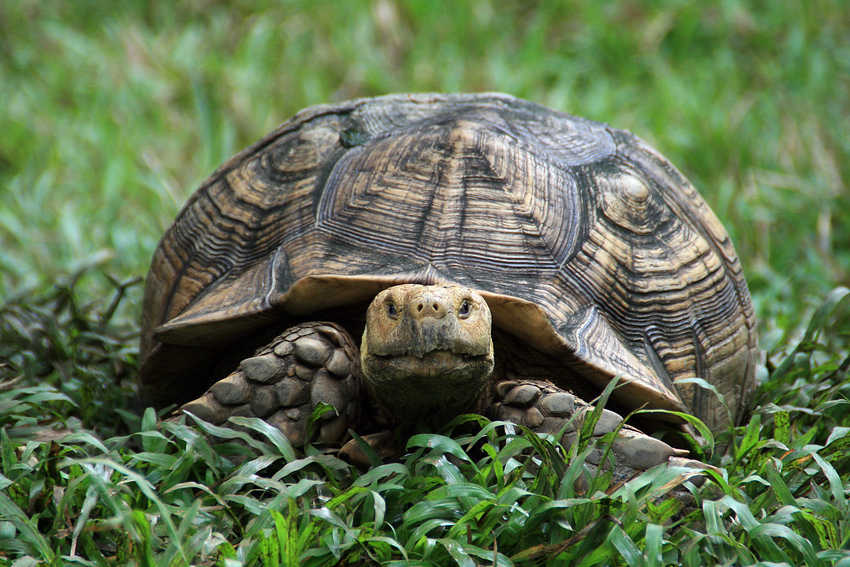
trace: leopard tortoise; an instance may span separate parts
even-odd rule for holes
[[[556,432],[572,418],[562,440],[571,443],[589,401],[617,375],[618,387],[595,429],[598,435],[616,429],[623,413],[642,406],[693,413],[716,431],[739,419],[754,382],[757,338],[751,298],[736,253],[724,228],[691,184],[661,155],[630,133],[501,94],[387,95],[307,108],[220,167],[190,199],[158,244],[146,282],[141,339],[141,391],[152,405],[178,404],[202,419],[222,424],[231,416],[257,416],[276,426],[294,443],[304,443],[309,416],[321,401],[334,407],[313,428],[315,441],[344,444],[352,428],[378,447],[391,429],[418,424],[437,428],[459,414],[474,412],[519,423],[539,432]],[[647,434],[660,425],[646,420],[640,428],[622,427],[613,448],[623,470],[641,470],[684,454]],[[727,399],[729,412],[709,390],[677,380],[702,377]]]

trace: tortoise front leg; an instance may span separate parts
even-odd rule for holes
[[[354,427],[358,417],[358,400],[360,384],[359,350],[348,332],[334,323],[318,322],[298,325],[288,329],[251,357],[242,361],[238,369],[212,386],[199,398],[183,405],[178,411],[187,412],[216,425],[224,425],[231,416],[259,417],[281,430],[291,443],[298,445],[308,441],[331,442],[343,441],[349,428]],[[306,439],[308,419],[319,403],[329,404],[335,411],[326,412],[315,425],[312,439]]]
[[[556,434],[566,427],[560,443],[568,450],[577,440],[584,423],[584,416],[594,408],[573,395],[558,388],[549,382],[532,380],[501,381],[496,385],[494,399],[487,412],[489,419],[508,421],[522,425],[539,433]],[[627,425],[623,425],[612,445],[614,460],[614,479],[621,481],[661,463],[683,463],[688,451],[674,448],[664,442]],[[594,427],[593,438],[599,438],[615,431],[624,419],[615,412],[605,409]],[[587,458],[588,463],[595,466],[600,464],[604,452],[600,449],[592,452]]]

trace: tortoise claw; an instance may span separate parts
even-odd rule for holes
[[[183,405],[177,412],[187,412],[216,425],[224,425],[231,416],[261,417],[282,431],[293,444],[301,444],[306,441],[309,418],[320,402],[330,406],[335,410],[324,413],[315,425],[311,441],[334,442],[341,441],[358,417],[359,371],[358,351],[354,341],[346,331],[332,323],[306,323],[289,329],[262,348],[253,356],[242,361],[239,369],[213,385],[200,397]]]

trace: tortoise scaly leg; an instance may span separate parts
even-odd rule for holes
[[[303,324],[289,328],[253,356],[242,361],[238,369],[212,386],[199,398],[183,405],[178,411],[187,412],[216,425],[224,425],[231,416],[259,417],[281,430],[291,443],[298,445],[306,442],[307,424],[314,409],[321,403],[330,405],[336,410],[325,413],[315,425],[312,440],[325,443],[342,441],[358,418],[358,399],[360,384],[359,350],[349,333],[334,323],[322,322]]]
[[[538,433],[557,434],[566,425],[566,429],[560,441],[568,450],[578,439],[586,414],[594,408],[589,404],[545,381],[519,380],[501,382],[496,385],[494,399],[487,412],[489,419],[508,421],[525,426]],[[623,425],[612,445],[614,482],[622,482],[641,472],[661,463],[686,464],[701,468],[707,465],[687,459],[688,451],[675,448],[628,425]],[[623,423],[623,418],[615,412],[604,408],[594,428],[593,438],[597,439],[616,430]],[[599,448],[588,455],[586,462],[593,466],[599,466],[602,460],[604,449]],[[603,467],[608,468],[611,463],[604,463]]]

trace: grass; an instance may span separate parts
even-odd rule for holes
[[[257,437],[205,424],[200,430],[180,423],[160,423],[150,408],[141,417],[122,409],[131,397],[118,369],[132,367],[133,345],[110,318],[111,306],[81,308],[71,283],[51,294],[4,306],[0,354],[8,361],[6,370],[36,380],[37,385],[13,381],[0,392],[0,460],[0,561],[24,564],[147,565],[335,565],[341,563],[403,565],[658,565],[753,564],[759,561],[791,565],[850,565],[850,502],[847,497],[850,474],[850,349],[846,334],[850,289],[836,288],[816,311],[799,344],[782,356],[757,395],[755,412],[747,425],[706,441],[706,460],[718,470],[658,467],[623,485],[584,467],[593,445],[576,446],[570,451],[513,426],[470,416],[474,433],[440,433],[414,435],[402,462],[382,464],[362,473],[313,447],[294,450],[279,432],[258,420],[242,418],[240,424],[256,431]],[[688,483],[683,490],[691,499],[662,498],[675,484],[695,476],[709,479],[701,490]],[[212,446],[203,432],[231,441]],[[732,445],[729,452],[711,451],[715,445]],[[578,478],[585,478],[586,489],[578,490]],[[116,299],[127,287],[116,285]]]
[[[372,3],[289,2],[254,5],[244,2],[44,2],[13,0],[0,4],[0,390],[0,563],[291,565],[296,557],[307,565],[410,561],[431,564],[691,565],[780,563],[850,565],[847,304],[841,285],[850,281],[850,145],[850,5],[837,0],[762,3],[728,0],[711,4],[677,1],[454,3],[376,1]],[[254,455],[238,465],[239,444],[211,447],[196,430],[175,423],[161,427],[132,403],[142,278],[157,240],[186,198],[217,165],[305,106],[359,96],[428,90],[443,91],[499,90],[633,131],[663,152],[696,184],[733,236],[752,289],[768,363],[749,424],[716,442],[732,444],[731,453],[706,453],[719,470],[688,506],[654,497],[682,470],[654,471],[631,484],[611,489],[603,477],[586,492],[577,493],[571,480],[582,471],[582,451],[570,458],[549,441],[518,437],[498,425],[482,425],[483,447],[473,451],[463,434],[416,438],[405,460],[360,474],[312,449],[297,451],[260,425]],[[530,466],[515,459],[520,450],[533,455]]]

